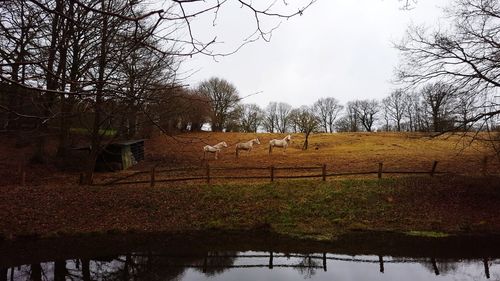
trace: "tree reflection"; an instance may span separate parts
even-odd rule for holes
[[[41,281],[42,279],[42,269],[40,264],[32,264],[30,270],[31,268],[30,280],[35,281]]]
[[[359,257],[346,258],[341,256],[322,254],[300,254],[249,252],[243,253],[231,251],[216,251],[204,253],[197,252],[183,253],[166,253],[162,252],[132,253],[113,257],[89,259],[65,260],[59,260],[54,262],[36,263],[29,265],[22,265],[10,268],[6,266],[0,267],[0,281],[28,280],[35,281],[52,281],[72,280],[77,281],[106,280],[110,281],[175,280],[182,280],[186,269],[193,269],[199,272],[203,272],[207,280],[235,268],[259,268],[264,271],[268,271],[268,267],[278,271],[284,268],[293,269],[305,279],[314,278],[318,269],[326,271],[326,260],[349,262],[353,267],[355,263],[380,264],[380,271],[384,273],[384,264],[388,263],[390,272],[390,264],[404,264],[409,262],[421,264],[424,271],[428,271],[435,275],[448,275],[461,278],[470,277],[470,280],[476,280],[479,276],[498,280],[498,272],[490,272],[490,264],[497,264],[499,260],[484,258],[485,259],[459,261],[450,259],[420,258],[384,258],[380,256]],[[378,274],[374,268],[372,274]],[[268,265],[266,259],[270,260]]]
[[[299,273],[304,276],[305,280],[310,278],[316,274],[316,269],[321,265],[316,260],[312,258],[310,254],[307,254],[305,257],[301,258],[300,262],[296,265],[296,268]]]
[[[149,253],[147,254],[126,254],[128,255],[118,257],[111,262],[96,262],[96,268],[101,268],[102,270],[94,272],[92,279],[116,281],[121,280],[174,280],[186,270],[181,266],[179,266],[179,260],[175,258]]]
[[[222,273],[233,265],[236,259],[237,252],[231,251],[223,251],[221,252],[217,251],[212,252],[207,252],[206,257],[201,260],[195,261],[194,265],[199,267],[195,269],[202,272],[208,276],[214,276]]]
[[[54,265],[54,281],[64,281],[66,280],[66,276],[68,272],[66,266],[66,261],[56,261]]]
[[[8,268],[6,267],[0,267],[0,281],[7,281],[8,272]]]
[[[421,263],[424,268],[425,268],[436,275],[445,275],[456,272],[458,268],[458,263],[455,261],[437,260],[433,258],[432,258],[425,262]]]
[[[82,268],[82,277],[83,281],[89,281],[91,280],[90,273],[90,261],[87,259],[83,259],[81,260]]]

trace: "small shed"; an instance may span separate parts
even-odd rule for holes
[[[138,163],[139,161],[144,160],[144,139],[140,139],[138,140],[128,140],[112,142],[103,148],[97,157],[95,169],[97,171],[111,171],[124,170]],[[82,147],[74,148],[75,150],[86,151],[90,151],[90,146],[87,145]]]
[[[138,163],[139,161],[144,160],[144,139],[138,140],[130,140],[114,142],[107,145],[101,152],[98,156],[96,163],[96,170],[104,170],[109,171],[124,170]]]

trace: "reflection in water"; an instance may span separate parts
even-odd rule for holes
[[[198,267],[197,270],[203,273],[208,276],[215,276],[223,272],[231,266],[232,266],[237,256],[237,252],[220,252],[214,251],[216,252],[208,252],[201,262],[194,262],[192,267]]]
[[[346,236],[333,243],[308,243],[283,237],[271,237],[267,234],[227,235],[203,233],[191,236],[138,235],[134,236],[109,235],[90,237],[0,243],[0,281],[45,281],[68,280],[82,281],[107,280],[111,281],[174,280],[184,281],[205,280],[236,280],[240,281],[261,280],[375,280],[385,281],[414,280],[500,280],[500,237],[452,237],[440,240],[384,234],[376,237],[371,233]]]
[[[327,253],[315,254],[294,254],[288,253],[219,251],[209,252],[202,256],[150,252],[146,253],[131,253],[114,257],[61,260],[0,268],[0,281],[17,280],[81,280],[85,281],[96,280],[234,280],[258,280],[262,279],[285,280],[300,280],[304,279],[321,280],[428,280],[436,279],[449,280],[500,280],[500,259],[492,259],[454,260],[429,258],[414,258],[371,256],[351,256]]]

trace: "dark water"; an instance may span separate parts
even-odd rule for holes
[[[198,280],[407,280],[500,280],[500,242],[498,237],[478,237],[435,239],[408,238],[400,236],[363,234],[356,237],[346,237],[335,243],[309,243],[261,234],[213,235],[200,234],[191,237],[153,236],[136,235],[132,237],[115,235],[100,237],[0,243],[0,280]]]

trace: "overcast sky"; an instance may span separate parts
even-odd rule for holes
[[[399,9],[400,5],[396,0],[319,0],[301,16],[284,21],[274,33],[270,42],[259,41],[246,46],[233,55],[221,58],[216,62],[211,57],[196,56],[185,61],[183,71],[197,71],[185,81],[194,87],[201,81],[214,76],[224,78],[236,86],[241,96],[246,96],[261,91],[262,93],[246,98],[244,103],[256,103],[264,108],[270,101],[286,102],[295,107],[312,104],[316,100],[322,97],[335,97],[343,103],[353,99],[382,98],[389,94],[396,86],[391,83],[395,66],[398,62],[398,53],[392,46],[392,42],[399,42],[404,35],[407,26],[411,23],[436,26],[442,13],[441,7],[445,7],[449,0],[420,0],[413,10],[407,11]],[[241,12],[240,6],[228,6],[219,12],[216,30],[201,20],[193,25],[196,36],[208,38],[215,32],[220,40],[225,42],[218,47],[222,51],[227,51],[240,43],[254,25],[252,16]]]

